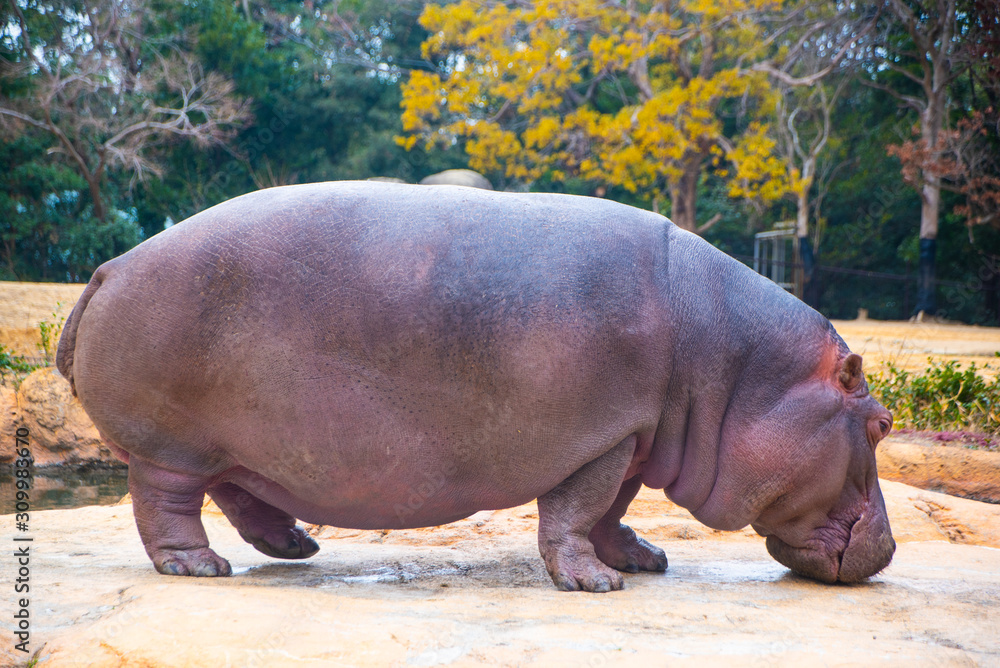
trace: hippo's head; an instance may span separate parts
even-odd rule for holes
[[[715,492],[743,511],[742,527],[748,520],[759,534],[766,537],[767,551],[779,562],[799,574],[827,582],[858,582],[879,572],[890,563],[895,548],[876,472],[875,447],[891,431],[892,415],[869,395],[859,356],[842,349],[827,359],[812,377],[793,386],[763,417],[743,424],[743,436],[732,444],[738,468],[723,467]]]
[[[768,552],[779,562],[800,574],[826,582],[858,582],[884,569],[891,561],[895,548],[876,472],[875,447],[888,434],[892,424],[891,414],[869,395],[858,354],[849,354],[838,361],[833,378],[820,378],[785,399],[789,409],[808,401],[801,411],[793,411],[797,424],[789,425],[799,445],[789,444],[798,463],[784,492],[774,499],[753,522],[754,530],[765,536]]]

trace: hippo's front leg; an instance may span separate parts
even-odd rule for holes
[[[602,456],[586,464],[549,492],[538,498],[539,525],[538,536],[540,551],[550,575],[558,588],[566,591],[583,590],[593,592],[603,592],[622,589],[624,582],[620,573],[601,562],[590,539],[591,531],[612,510],[636,447],[636,436],[631,435]]]
[[[132,454],[129,460],[129,487],[137,526],[146,551],[158,572],[169,575],[226,576],[231,574],[230,563],[211,550],[201,519],[201,509],[209,480],[200,476],[172,471],[148,462]]]

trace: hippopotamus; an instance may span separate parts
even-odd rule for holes
[[[601,592],[622,588],[622,572],[664,571],[666,554],[620,522],[641,486],[657,489],[712,529],[737,530],[752,524],[774,558],[795,572],[827,583],[862,581],[888,566],[895,548],[876,473],[875,446],[891,429],[892,417],[869,393],[860,357],[850,351],[828,320],[774,283],[657,214],[602,199],[556,194],[514,194],[451,186],[419,186],[369,182],[336,182],[268,188],[221,203],[159,233],[97,269],[64,326],[56,363],[112,451],[126,461],[135,519],[145,550],[160,574],[229,576],[231,565],[212,550],[199,516],[206,492],[248,543],[268,556],[289,559],[308,558],[320,548],[296,521],[358,529],[399,529],[447,524],[481,510],[513,507],[537,499],[539,550],[557,588]]]

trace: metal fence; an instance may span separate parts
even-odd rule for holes
[[[828,317],[835,319],[851,319],[857,317],[859,309],[866,309],[872,318],[887,320],[905,320],[911,317],[916,298],[917,274],[913,273],[900,274],[821,265],[816,265],[814,276],[817,285],[806,291],[805,301]],[[939,316],[949,320],[993,326],[1000,324],[1000,282],[935,280]],[[782,266],[781,276],[791,275],[804,268],[801,263],[770,259],[770,266],[762,264],[759,257],[735,254],[732,256],[754,269],[755,264],[764,270],[757,270],[765,276],[774,273],[773,265]]]

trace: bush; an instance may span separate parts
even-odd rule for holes
[[[38,324],[40,335],[40,342],[37,346],[43,354],[46,365],[50,366],[55,364],[55,358],[60,337],[67,318],[58,315],[58,310],[61,305],[60,301],[56,306],[56,310],[51,314],[52,320],[43,320]]]
[[[992,370],[988,364],[978,370],[974,363],[962,371],[956,361],[939,362],[929,358],[929,364],[925,371],[918,373],[904,371],[890,362],[869,378],[870,393],[892,412],[896,427],[941,431],[948,430],[982,432],[1000,438],[1000,375],[989,380],[976,371]]]
[[[5,383],[8,375],[12,376],[15,387],[19,384],[20,380],[37,367],[28,362],[21,356],[15,354],[5,346],[0,343],[0,383]]]

